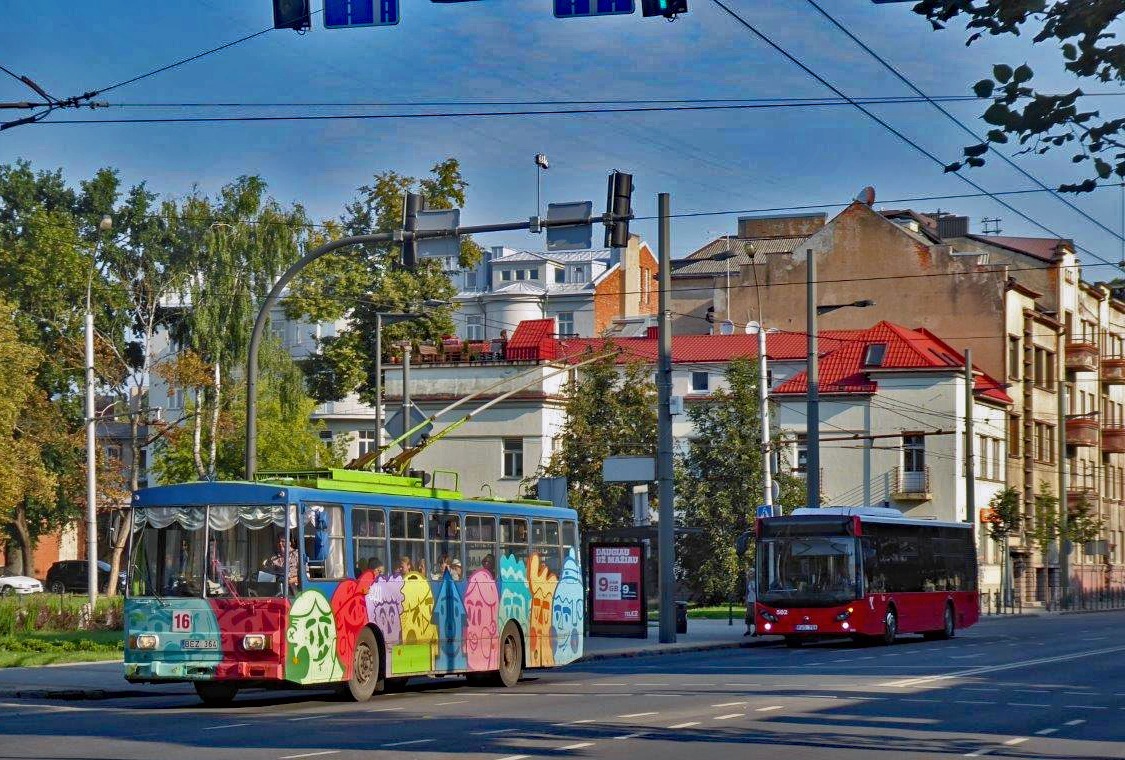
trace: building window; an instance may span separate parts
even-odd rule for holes
[[[581,283],[586,281],[585,276],[584,269],[581,267],[575,267],[573,270],[573,281],[577,283]]]
[[[1040,462],[1053,463],[1055,455],[1055,426],[1038,421],[1034,423],[1035,429],[1034,446],[1035,446],[1033,454],[1035,459]]]
[[[332,430],[321,430],[318,434],[320,441],[330,450],[332,449],[334,442],[334,436]]]
[[[120,462],[122,458],[122,447],[118,444],[110,444],[105,446],[105,455],[107,459],[116,462]]]
[[[557,319],[558,333],[560,337],[575,335],[574,315],[572,311],[567,311],[557,313]]]
[[[1022,437],[1022,430],[1021,419],[1019,415],[1010,415],[1008,418],[1008,453],[1010,457],[1019,457],[1021,448],[1020,444]]]
[[[989,475],[989,447],[988,438],[983,436],[979,436],[977,441],[979,442],[977,459],[974,470],[974,475],[982,479],[988,479]]]
[[[924,436],[920,434],[903,434],[903,467],[905,472],[924,472],[925,466],[925,447]]]
[[[1055,353],[1043,348],[1036,347],[1034,353],[1035,357],[1034,366],[1034,384],[1039,387],[1050,391],[1054,391],[1055,381]]]
[[[466,315],[466,339],[472,341],[479,341],[484,339],[484,332],[483,317],[480,315]]]
[[[504,281],[508,281],[512,280],[512,274],[511,270],[501,270],[501,279]]]
[[[562,267],[554,269],[554,283],[565,283],[565,271]]]
[[[867,346],[864,358],[864,366],[877,367],[882,366],[886,350],[886,344],[880,343]]]
[[[530,269],[529,272],[529,279],[534,280],[539,280],[539,269]]]
[[[1020,338],[1017,336],[1009,336],[1008,341],[1008,378],[1014,380],[1019,380],[1021,375],[1022,354]]]
[[[992,479],[999,482],[1002,478],[1001,463],[1001,445],[1002,441],[998,438],[991,439],[992,447]]]
[[[798,434],[796,440],[796,444],[795,471],[799,473],[807,473],[808,439],[806,434]]]
[[[707,392],[709,389],[709,373],[705,371],[693,371],[691,374],[691,388],[693,392]]]
[[[376,450],[377,444],[377,431],[373,429],[365,429],[357,431],[358,443],[359,448],[358,452],[360,456]]]
[[[466,276],[466,289],[476,289],[477,285],[477,272],[468,272]]]
[[[526,270],[519,269],[521,270],[516,270],[515,274],[516,276],[516,280],[522,280],[526,279]]]
[[[502,477],[507,478],[522,478],[524,470],[523,467],[523,440],[520,438],[503,438],[503,466]]]

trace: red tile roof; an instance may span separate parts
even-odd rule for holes
[[[870,373],[882,371],[931,371],[937,369],[953,370],[963,366],[964,357],[935,335],[924,329],[912,330],[883,320],[867,330],[823,331],[818,339],[820,392],[826,394],[853,393],[869,394],[878,391],[878,380],[871,378]],[[673,336],[673,364],[724,363],[735,357],[757,358],[758,336],[742,335],[695,335]],[[638,361],[654,364],[657,360],[658,342],[654,336],[631,338],[581,338],[560,340],[557,357],[573,361],[590,350],[596,352],[608,345],[621,350],[616,360],[620,364]],[[806,334],[798,332],[778,332],[767,335],[767,352],[770,359],[776,361],[803,361],[807,354]],[[974,382],[975,391],[983,397],[1001,403],[1013,403],[999,382],[978,370]],[[773,394],[804,396],[807,392],[807,374],[802,370],[774,389]],[[878,344],[886,346],[879,366],[864,365],[868,347]]]
[[[505,359],[511,361],[546,359],[554,359],[557,355],[558,342],[555,338],[555,321],[553,317],[547,319],[527,320],[520,322],[505,347]]]

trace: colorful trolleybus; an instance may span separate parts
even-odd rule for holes
[[[791,515],[758,519],[756,526],[756,558],[757,591],[755,617],[759,635],[783,635],[788,646],[799,646],[805,638],[850,636],[859,639],[876,638],[890,645],[899,633],[921,633],[934,638],[951,638],[956,630],[978,622],[977,567],[972,525],[905,518],[897,509],[862,507],[830,507],[818,509],[796,509]]]
[[[190,681],[205,703],[226,704],[241,687],[336,686],[360,702],[415,675],[459,674],[512,687],[524,669],[567,664],[581,656],[584,602],[576,512],[542,502],[463,499],[457,491],[423,487],[421,479],[350,470],[265,475],[257,482],[200,482],[149,488],[135,492],[126,607],[125,677],[132,682]]]

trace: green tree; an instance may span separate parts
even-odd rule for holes
[[[267,341],[260,356],[258,445],[260,470],[269,470],[340,466],[347,443],[339,440],[330,448],[318,436],[324,425],[310,419],[317,403],[305,393],[302,372],[276,341]],[[243,476],[245,437],[245,381],[239,381],[223,399],[217,426],[202,430],[203,443],[216,452],[213,474],[216,479],[237,480]],[[152,470],[162,482],[184,482],[199,479],[195,458],[196,447],[192,430],[182,427],[171,431],[158,447]],[[211,429],[217,431],[217,440],[211,440]]]
[[[335,337],[322,340],[322,351],[310,359],[304,367],[318,401],[338,400],[356,390],[364,402],[375,403],[375,355],[380,349],[386,357],[390,345],[403,340],[434,340],[454,331],[450,308],[424,309],[425,318],[383,328],[381,346],[375,346],[375,314],[380,311],[411,311],[427,300],[450,300],[456,293],[439,260],[422,258],[413,272],[400,267],[400,247],[390,244],[370,244],[321,259],[295,280],[285,306],[290,316],[306,316],[319,321],[349,318],[349,326]],[[427,208],[442,209],[465,206],[467,185],[456,159],[449,158],[435,165],[427,177],[413,178],[388,170],[375,175],[371,184],[360,187],[358,197],[348,205],[339,225],[332,225],[324,231],[325,239],[401,228],[405,192],[418,191],[426,197]],[[463,237],[460,249],[460,266],[476,266],[483,250],[468,237]]]
[[[1053,495],[1048,484],[1043,482],[1034,500],[1034,524],[1031,532],[1034,542],[1041,553],[1046,554],[1059,537],[1058,522],[1059,499]]]
[[[1069,510],[1066,528],[1066,536],[1073,544],[1081,546],[1088,542],[1096,539],[1101,534],[1104,527],[1104,520],[1094,512],[1094,506],[1084,495],[1073,508]]]
[[[1025,63],[1014,66],[1004,63],[994,65],[990,76],[978,82],[973,89],[980,98],[992,99],[982,118],[992,126],[985,143],[964,148],[965,159],[949,166],[946,170],[983,166],[990,145],[1001,145],[1015,139],[1025,152],[1045,153],[1055,148],[1070,146],[1074,164],[1090,163],[1084,180],[1059,187],[1062,191],[1087,192],[1095,188],[1097,179],[1105,180],[1114,174],[1125,179],[1125,117],[1104,115],[1098,110],[1085,110],[1081,87],[1062,94],[1039,92],[1032,84],[1035,72]],[[1034,43],[1045,42],[1060,49],[1065,72],[1076,77],[1081,85],[1125,81],[1125,47],[1115,41],[1125,7],[1119,0],[920,0],[913,9],[928,19],[936,30],[953,20],[964,21],[969,34],[967,46],[985,36],[1030,34]]]
[[[1011,596],[1010,551],[1008,537],[1018,532],[1022,521],[1021,508],[1021,499],[1018,491],[1013,486],[996,493],[990,500],[987,521],[988,535],[1002,547],[1002,578],[1001,582],[1005,603],[1010,602]],[[1049,494],[1049,487],[1044,482],[1039,490],[1041,494]]]
[[[582,368],[565,388],[565,423],[550,461],[536,476],[563,476],[567,478],[570,505],[578,512],[582,529],[586,531],[629,526],[634,522],[630,484],[604,482],[602,475],[602,464],[607,456],[622,455],[655,456],[656,428],[656,390],[652,380],[652,366],[646,363],[634,362],[621,366],[616,363],[617,355],[608,341],[600,352],[609,355]],[[585,358],[592,358],[596,354],[591,350]]]
[[[714,603],[740,598],[746,568],[753,559],[751,554],[739,559],[735,550],[735,538],[752,527],[756,506],[762,502],[763,482],[763,460],[757,362],[734,358],[729,364],[726,375],[727,388],[714,391],[709,398],[690,407],[687,413],[695,432],[677,470],[678,507],[689,530],[678,543],[681,581],[694,590],[705,602]],[[805,498],[804,482],[790,475],[780,473],[775,476],[780,487],[779,503],[785,513],[803,503]]]

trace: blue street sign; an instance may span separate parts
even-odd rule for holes
[[[561,18],[632,14],[635,9],[634,0],[554,0],[554,17]]]
[[[773,508],[769,505],[759,505],[756,509],[756,518],[770,518],[773,514]]]
[[[399,23],[399,0],[324,0],[324,26],[328,29],[386,25],[395,25]]]

